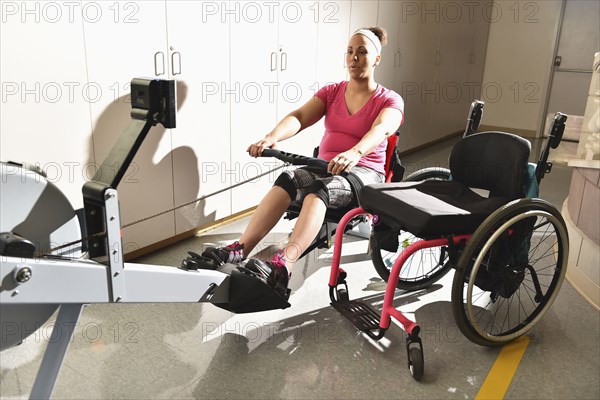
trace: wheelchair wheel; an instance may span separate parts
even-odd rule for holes
[[[450,180],[450,170],[446,168],[434,167],[429,167],[417,171],[407,176],[403,181],[412,182],[422,181],[429,180]]]
[[[444,247],[419,250],[413,254],[402,267],[397,285],[397,289],[412,291],[427,288],[445,275],[451,268],[448,262],[448,254]],[[407,232],[400,231],[398,239],[399,247],[395,252],[385,251],[380,245],[375,236],[371,234],[369,245],[372,261],[376,271],[381,278],[387,283],[392,266],[401,252],[412,243],[420,239]],[[450,171],[445,168],[432,167],[417,171],[406,177],[403,181],[412,182],[430,180],[450,180]]]
[[[486,346],[502,345],[526,333],[544,316],[557,296],[566,272],[568,256],[568,236],[565,223],[559,211],[549,203],[540,199],[521,199],[510,203],[495,211],[480,225],[467,244],[459,260],[452,287],[452,307],[456,322],[463,334],[475,343]]]

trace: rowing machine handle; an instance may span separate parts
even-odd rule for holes
[[[291,153],[285,152],[279,150],[273,149],[264,149],[261,156],[264,157],[273,157],[293,165],[298,165],[307,166],[315,169],[320,171],[327,172],[329,162],[323,159],[312,157],[308,157]]]

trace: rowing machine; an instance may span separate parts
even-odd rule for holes
[[[288,296],[279,295],[249,270],[232,264],[217,265],[201,258],[194,266],[177,268],[124,262],[118,194],[117,187],[150,129],[159,123],[166,128],[175,128],[175,82],[170,80],[134,79],[131,86],[132,108],[130,122],[93,178],[83,186],[84,209],[76,212],[62,192],[44,177],[42,172],[23,164],[0,163],[0,192],[1,200],[0,237],[0,351],[19,344],[49,319],[58,310],[53,336],[59,338],[49,342],[31,393],[31,398],[50,398],[74,329],[64,335],[63,328],[76,326],[84,304],[99,303],[115,303],[210,302],[217,306],[237,313],[261,311],[289,307]]]

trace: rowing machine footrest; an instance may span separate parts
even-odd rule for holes
[[[235,313],[244,313],[264,311],[276,309],[284,309],[290,307],[288,300],[291,290],[288,289],[285,297],[277,293],[268,285],[251,271],[242,266],[231,264],[224,264],[216,270],[228,274],[224,281],[214,289],[214,292],[210,298],[211,303],[218,307],[222,308]]]
[[[193,270],[204,269],[213,270],[218,269],[219,265],[216,261],[200,255],[194,252],[190,251],[188,252],[189,256],[183,260],[181,266],[178,268],[185,270]]]

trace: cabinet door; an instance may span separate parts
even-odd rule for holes
[[[250,157],[246,151],[248,145],[261,139],[272,130],[276,122],[276,108],[278,85],[277,71],[280,62],[277,32],[277,24],[281,7],[276,7],[277,3],[259,3],[251,1],[236,1],[229,4],[232,14],[224,15],[231,24],[230,73],[230,81],[220,90],[225,99],[231,103],[231,157],[223,172],[233,184],[250,179],[268,171],[279,164],[272,159]],[[236,213],[257,205],[274,181],[274,174],[269,174],[262,178],[254,180],[230,191],[232,208],[231,212]]]
[[[395,76],[399,61],[401,51],[399,34],[400,30],[400,21],[402,9],[401,1],[393,0],[380,0],[378,8],[377,25],[387,30],[388,43],[382,50],[381,61],[376,70],[375,75],[376,81],[385,87],[392,90],[399,91],[396,87],[396,81]]]
[[[229,23],[223,23],[221,18],[225,9],[220,7],[224,4],[211,1],[167,1],[167,12],[169,47],[169,67],[171,78],[177,80],[178,98],[177,128],[171,130],[172,142],[174,201],[177,206],[191,202],[200,197],[213,193],[230,185],[233,178],[226,172],[230,170],[230,99],[225,94],[229,87]],[[226,191],[175,211],[176,234],[182,233],[230,215],[231,209],[230,193]]]
[[[414,12],[414,7],[425,7],[426,2],[402,2],[402,8],[399,33],[399,50],[396,79],[396,85],[405,102],[405,121],[401,129],[399,140],[399,147],[401,151],[408,150],[429,141],[434,134],[431,121],[432,105],[435,100],[435,73],[438,56],[437,52],[440,36],[440,24],[430,18],[423,18],[418,12]]]
[[[347,0],[334,1],[320,0],[319,5],[318,28],[317,61],[317,80],[320,87],[328,83],[339,82],[346,79],[347,73],[345,57],[350,31],[350,12],[351,2]]]
[[[433,113],[435,119],[433,119],[439,137],[454,133],[464,131],[470,103],[480,96],[481,86],[489,26],[489,18],[482,12],[466,13],[457,8],[446,7],[441,24],[441,32],[439,48],[440,55],[436,73],[436,88],[439,92],[439,100],[434,104]],[[484,9],[483,5],[479,6]]]
[[[441,24],[440,41],[437,52],[436,71],[434,86],[435,94],[432,110],[433,135],[429,140],[435,140],[464,129],[469,108],[468,92],[469,88],[469,63],[472,58],[473,24],[468,18],[450,19],[449,14],[445,14]]]
[[[277,120],[281,120],[290,112],[301,106],[312,98],[319,88],[316,69],[317,57],[319,2],[309,2],[285,1],[280,3],[281,11],[278,26],[278,49],[280,60],[278,67],[278,79]],[[312,155],[314,148],[319,144],[323,131],[318,124],[306,129],[283,143],[279,147],[284,150],[308,156]]]
[[[350,10],[351,2],[346,0],[335,1],[323,0],[319,0],[317,4],[318,8],[318,13],[317,17],[318,29],[317,57],[316,66],[316,84],[314,89],[314,93],[327,84],[334,83],[347,79],[346,52],[349,37],[350,23]],[[324,117],[313,126],[316,144],[320,143],[321,138],[325,130],[324,125]]]
[[[370,0],[352,0],[351,3],[350,28],[350,34],[358,29],[373,26],[377,23],[379,2]]]
[[[471,51],[469,55],[469,74],[468,81],[472,84],[466,94],[469,102],[481,98],[481,94],[485,62],[490,26],[490,18],[482,12],[475,12],[473,21],[470,25],[470,29],[472,33]],[[485,10],[490,9],[491,0],[482,0],[479,7]]]
[[[89,95],[86,75],[85,52],[82,30],[82,13],[78,4],[66,5],[62,3],[40,1],[30,4],[19,2],[3,2],[3,19],[0,29],[2,101],[0,105],[0,160],[5,161],[27,162],[38,166],[47,173],[47,179],[58,186],[76,209],[83,206],[81,188],[86,179],[92,176],[88,171],[93,143],[91,136],[89,107],[96,97]]]
[[[81,7],[96,11],[101,18],[97,20],[84,20],[84,26],[89,82],[98,92],[97,99],[91,104],[93,131],[93,161],[99,165],[107,155],[118,137],[130,121],[130,80],[136,77],[154,77],[167,78],[166,54],[167,48],[165,1],[136,1],[84,2]],[[138,152],[118,189],[120,197],[122,223],[127,224],[173,207],[173,176],[171,150],[171,133],[159,125],[151,130]],[[134,250],[173,236],[175,232],[173,211],[123,229],[125,251]]]

